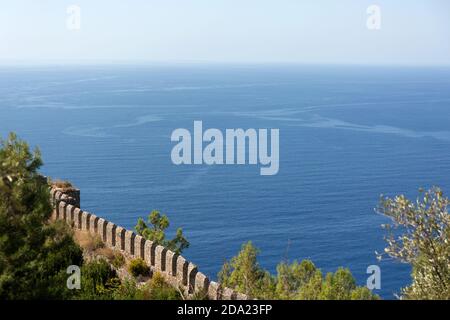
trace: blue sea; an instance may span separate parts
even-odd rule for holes
[[[309,259],[326,272],[341,266],[349,267],[360,285],[366,285],[367,267],[375,264],[381,267],[381,290],[374,291],[389,300],[410,282],[410,266],[387,259],[378,263],[375,251],[382,252],[385,245],[381,224],[389,221],[374,211],[381,194],[392,196],[402,193],[415,198],[419,187],[438,185],[450,192],[450,69],[438,68],[253,65],[182,65],[162,66],[143,65],[0,67],[0,133],[3,138],[12,130],[33,146],[39,146],[44,160],[43,173],[55,178],[68,179],[81,189],[82,208],[126,227],[133,228],[138,217],[145,217],[156,208],[170,217],[172,235],[176,227],[182,227],[192,246],[183,254],[213,279],[225,260],[236,254],[244,242],[251,240],[260,250],[260,265],[274,272],[279,261]],[[202,120],[204,128],[257,128],[278,128],[280,132],[280,170],[276,176],[260,176],[258,166],[177,166],[171,163],[171,134],[174,129],[185,128],[192,132],[194,120]]]

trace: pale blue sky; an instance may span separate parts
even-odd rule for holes
[[[28,63],[43,62],[164,62],[279,63],[346,64],[350,63],[371,64],[450,65],[450,0],[270,0],[72,0],[15,0],[2,2],[0,13],[0,63],[24,62]],[[70,31],[66,28],[67,6],[75,3],[81,7],[81,31]],[[381,7],[381,30],[371,31],[366,28],[367,7],[375,3]]]

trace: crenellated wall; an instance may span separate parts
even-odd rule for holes
[[[80,210],[80,191],[76,189],[65,190],[56,188],[52,188],[50,192],[54,209],[52,218],[65,221],[74,228],[87,231],[94,235],[99,235],[106,245],[113,249],[122,251],[128,256],[135,258],[141,258],[148,264],[152,271],[160,272],[164,276],[168,283],[179,288],[188,294],[203,293],[207,295],[209,299],[216,300],[249,300],[248,296],[237,292],[229,288],[223,288],[219,283],[212,281],[205,275],[199,271],[197,266],[183,257],[162,246],[158,245],[151,241],[147,240],[131,231],[126,229],[86,211]]]

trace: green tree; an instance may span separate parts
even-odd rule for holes
[[[403,298],[408,299],[450,299],[450,217],[448,212],[449,200],[439,188],[435,187],[427,191],[420,190],[421,195],[414,203],[402,195],[392,198],[382,198],[376,211],[392,219],[392,224],[382,225],[387,231],[386,241],[388,245],[385,249],[385,253],[398,260],[412,265],[412,284],[402,290]]]
[[[320,297],[324,300],[350,300],[352,291],[356,289],[356,282],[351,273],[349,269],[340,268],[334,273],[328,273],[325,278]]]
[[[299,293],[297,297],[297,299],[302,300],[319,300],[321,295],[323,284],[323,277],[322,273],[318,268],[311,277],[308,282],[307,282],[300,288],[299,289]]]
[[[233,288],[242,293],[253,296],[257,295],[260,291],[261,280],[264,278],[265,274],[264,270],[258,265],[257,257],[259,250],[250,242],[243,244],[240,252],[228,262],[225,263],[218,276],[219,280],[224,286]]]
[[[350,298],[352,300],[378,300],[380,299],[379,296],[373,294],[371,290],[370,290],[366,287],[358,287],[353,290],[352,290]]]
[[[39,175],[38,170],[42,163],[39,151],[31,152],[26,142],[19,140],[15,134],[11,133],[7,140],[1,140],[0,147],[0,299],[58,299],[70,297],[71,293],[66,286],[67,275],[66,270],[69,265],[82,265],[82,250],[74,243],[71,233],[63,223],[52,224],[48,222],[52,209],[50,202],[49,187],[46,180]]]
[[[165,231],[169,226],[169,218],[165,215],[161,215],[159,211],[153,210],[148,217],[148,224],[140,217],[137,224],[135,227],[136,232],[140,235],[144,237],[145,239],[150,240],[169,249],[178,254],[181,254],[183,250],[189,247],[189,242],[184,236],[181,228],[177,229],[175,237],[167,241]],[[147,225],[150,224],[151,226]]]
[[[219,280],[224,286],[229,287],[255,298],[262,299],[278,299],[289,300],[293,299],[310,300],[348,300],[352,299],[357,300],[363,300],[380,299],[367,288],[357,286],[354,278],[348,269],[340,268],[334,273],[328,273],[324,280],[321,271],[309,260],[304,260],[300,262],[295,261],[290,264],[282,261],[277,267],[277,275],[273,276],[268,271],[261,268],[257,262],[258,249],[253,246],[251,241],[243,245],[240,252],[228,262],[224,264],[221,271],[218,276]]]
[[[282,299],[286,299],[288,300],[293,299],[299,295],[299,290],[309,283],[316,273],[317,269],[313,263],[309,260],[303,260],[300,264],[296,261],[289,265],[285,262],[280,263],[277,267],[277,286],[276,288],[278,296]]]
[[[256,287],[254,294],[250,294],[250,296],[253,296],[263,300],[274,300],[279,299],[279,298],[276,291],[277,281],[276,277],[273,276],[269,271],[265,270],[263,270],[262,275],[259,280]]]

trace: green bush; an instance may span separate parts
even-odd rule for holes
[[[147,287],[150,293],[149,298],[153,300],[180,300],[181,296],[179,292],[174,288],[168,284],[166,282],[162,275],[157,271],[153,276],[148,283]]]
[[[83,265],[81,269],[81,289],[78,298],[83,299],[95,300],[100,299],[112,299],[114,290],[120,285],[120,281],[117,277],[116,273],[104,259],[101,259],[92,261]]]
[[[139,287],[134,279],[127,279],[121,283],[121,285],[114,290],[113,295],[113,299],[118,300],[180,300],[181,296],[179,292],[174,288],[167,284],[164,279],[160,273],[155,273],[153,277],[144,285]]]
[[[113,258],[111,262],[113,266],[117,269],[122,267],[125,263],[125,259],[123,255],[121,253],[117,252],[115,252]]]
[[[145,261],[139,258],[137,259],[133,259],[130,263],[128,267],[128,271],[135,277],[142,276],[146,276],[150,274],[150,269],[145,262]]]
[[[120,285],[113,293],[113,299],[116,300],[148,300],[148,295],[147,291],[143,289],[138,287],[135,281],[135,280],[129,278],[125,280],[120,284]]]

